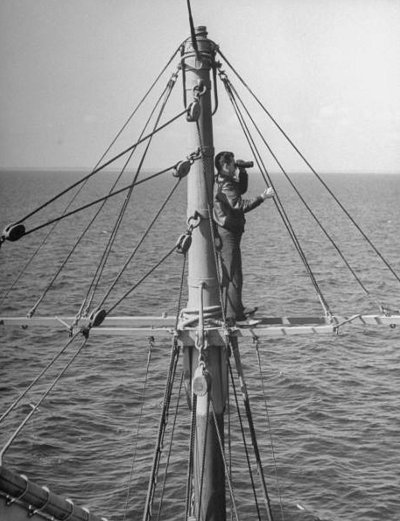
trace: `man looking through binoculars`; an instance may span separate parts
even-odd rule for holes
[[[248,319],[258,308],[246,309],[242,302],[242,293],[243,281],[241,251],[240,247],[241,237],[244,232],[246,219],[244,214],[261,205],[266,199],[271,198],[275,195],[274,190],[270,187],[266,189],[258,196],[252,199],[245,199],[241,197],[248,189],[248,175],[246,169],[253,166],[253,162],[236,161],[233,152],[222,151],[215,156],[215,165],[217,172],[215,178],[216,190],[214,198],[214,208],[213,215],[220,243],[222,262],[222,285],[226,319],[239,325],[254,325],[258,322]]]

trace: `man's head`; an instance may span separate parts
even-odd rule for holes
[[[235,162],[234,153],[227,151],[223,151],[218,153],[215,157],[215,166],[217,170],[218,174],[227,175],[233,175],[236,169]]]

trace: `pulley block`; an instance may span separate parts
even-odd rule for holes
[[[19,240],[25,233],[25,226],[22,224],[8,224],[4,229],[1,238],[4,242],[4,240],[8,240],[12,242]]]
[[[192,392],[198,396],[205,396],[210,389],[211,385],[211,376],[208,371],[203,368],[205,367],[201,365],[196,368],[193,379],[192,384]]]
[[[185,160],[177,163],[174,168],[173,172],[173,176],[180,179],[184,178],[189,173],[191,166],[192,162],[189,160]]]
[[[186,113],[186,118],[188,122],[194,122],[198,120],[200,116],[201,109],[200,104],[198,100],[194,100],[188,105]]]
[[[190,247],[192,242],[192,238],[191,234],[187,232],[187,233],[181,235],[178,240],[176,244],[176,249],[178,253],[182,254],[186,254]]]
[[[89,327],[99,327],[106,317],[107,313],[106,310],[102,309],[98,309],[93,311],[89,318]]]

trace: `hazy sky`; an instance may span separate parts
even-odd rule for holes
[[[353,171],[400,172],[400,0],[191,0],[195,25],[207,25],[210,39],[214,40],[318,171]],[[92,167],[133,108],[177,47],[189,34],[186,0],[0,0],[0,167]],[[216,147],[244,151],[223,102],[214,122]],[[154,166],[162,166],[172,157],[180,158],[178,137],[172,133],[173,138],[161,142]]]

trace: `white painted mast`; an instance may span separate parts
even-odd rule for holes
[[[197,50],[191,38],[184,43],[182,61],[185,84],[185,99],[193,116],[190,120],[192,149],[201,151],[201,160],[195,161],[188,176],[188,199],[187,214],[189,221],[199,215],[200,219],[199,225],[193,229],[191,246],[189,250],[188,287],[188,304],[183,313],[186,320],[193,318],[198,325],[197,337],[194,346],[184,343],[185,378],[191,384],[193,395],[192,405],[196,404],[196,423],[193,464],[194,498],[194,510],[191,514],[197,519],[211,521],[224,521],[226,517],[225,490],[225,471],[221,448],[223,442],[224,422],[223,418],[227,393],[227,364],[225,343],[215,336],[207,336],[207,331],[205,327],[211,318],[221,318],[221,308],[218,282],[213,245],[213,238],[210,224],[213,195],[214,161],[214,147],[213,142],[211,81],[210,72],[213,66],[216,48],[215,44],[207,38],[206,27],[196,27]]]

